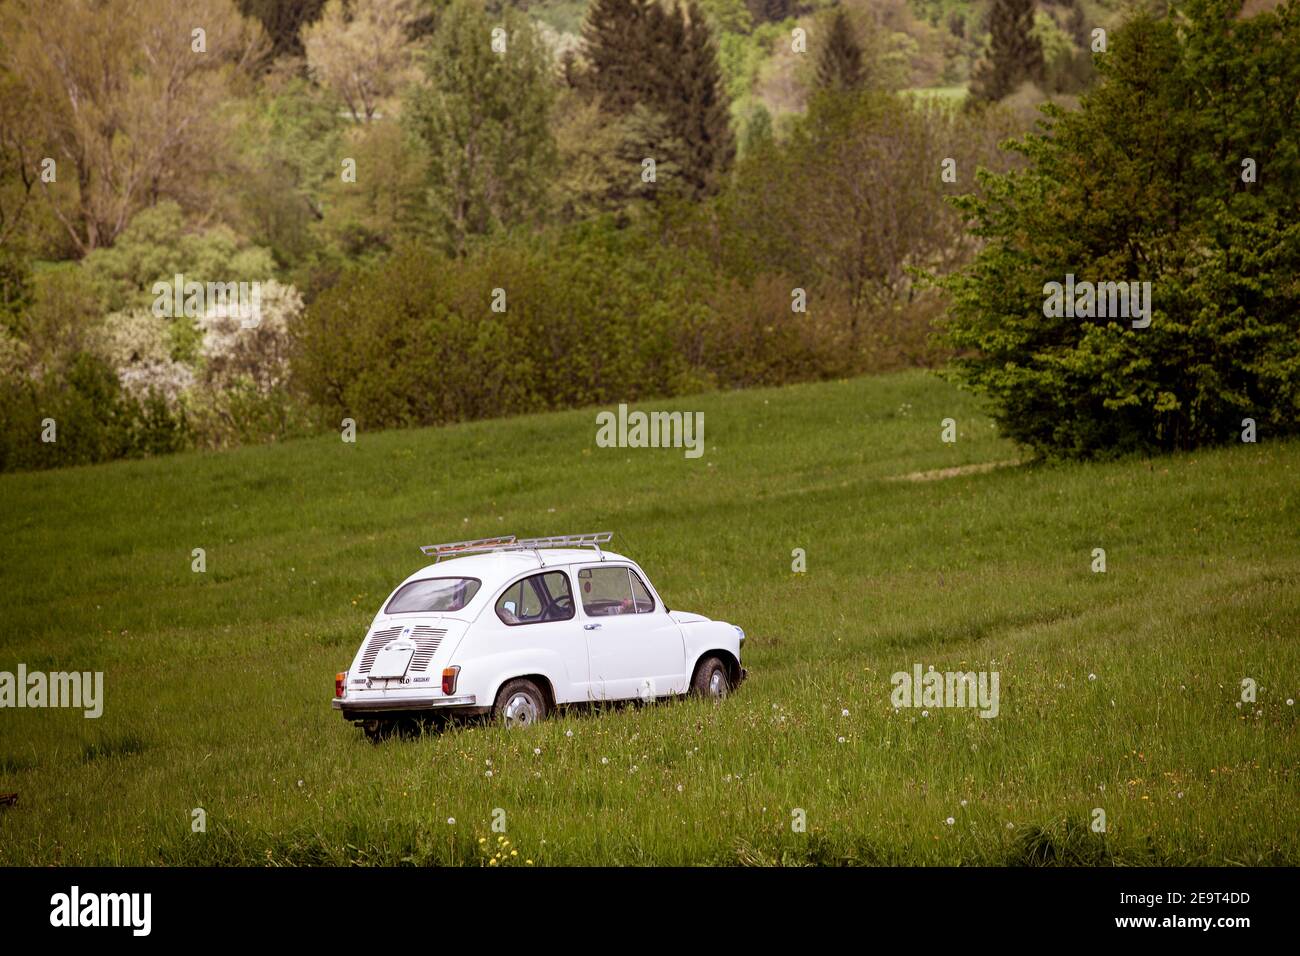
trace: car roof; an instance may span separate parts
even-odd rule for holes
[[[470,577],[480,579],[485,586],[493,586],[525,571],[543,568],[538,562],[539,554],[545,568],[592,563],[609,562],[624,562],[635,565],[634,561],[620,554],[602,549],[601,555],[589,548],[542,548],[481,553],[452,558],[428,565],[412,574],[402,583],[436,577]]]

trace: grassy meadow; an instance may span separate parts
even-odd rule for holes
[[[848,381],[677,398],[635,407],[704,411],[706,454],[691,461],[679,450],[596,448],[593,409],[424,430],[359,433],[355,446],[334,438],[0,477],[0,669],[104,671],[106,704],[99,720],[68,710],[0,710],[0,791],[19,793],[17,805],[0,808],[0,864],[1105,864],[1300,864],[1300,676],[1300,443],[1261,442],[1152,460],[1065,466],[1024,464],[970,398],[928,374],[913,372]],[[669,604],[743,625],[750,680],[722,705],[686,701],[563,717],[519,732],[481,725],[373,746],[329,707],[334,672],[346,667],[374,611],[396,582],[423,564],[419,544],[509,532],[522,535],[613,530],[615,549],[639,560]],[[1000,715],[983,720],[971,709],[894,710],[889,675],[914,666],[1000,672]],[[940,421],[957,419],[958,442],[940,442]],[[1240,703],[1243,677],[1257,682],[1257,702]],[[191,572],[191,549],[206,549],[207,572]],[[1107,572],[1092,573],[1093,548],[1105,548]],[[794,548],[806,549],[807,572],[791,572]],[[505,810],[506,834],[492,831],[493,809]],[[206,811],[206,832],[192,832],[193,809]],[[1105,811],[1106,833],[1090,829],[1096,807]],[[796,809],[806,813],[806,833],[791,829]]]

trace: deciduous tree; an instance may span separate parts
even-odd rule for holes
[[[550,124],[553,95],[550,59],[525,15],[509,10],[501,20],[494,20],[470,0],[452,0],[423,58],[423,80],[408,96],[404,121],[423,147],[428,160],[428,194],[444,240],[451,249],[462,250],[467,237],[538,218],[546,207],[555,160],[555,143]],[[506,45],[503,52],[494,51],[492,30],[499,27],[505,30]]]
[[[81,254],[114,242],[137,210],[169,196],[191,209],[209,208],[218,197],[217,175],[227,163],[219,145],[228,131],[226,105],[234,73],[256,60],[265,49],[261,28],[241,18],[229,0],[195,0],[182,6],[166,0],[121,0],[112,4],[85,0],[10,0],[0,5],[0,34],[8,39],[0,52],[0,62],[21,91],[38,140],[27,146],[56,161],[56,181],[40,180],[42,193]]]
[[[373,120],[381,102],[396,91],[406,76],[414,49],[407,33],[420,12],[413,0],[329,0],[320,19],[302,29],[302,41],[311,74],[337,96],[357,123]]]
[[[954,375],[987,396],[1003,432],[1048,456],[1085,457],[1173,449],[1240,440],[1243,419],[1253,419],[1261,432],[1280,437],[1300,431],[1300,160],[1300,57],[1300,4],[1287,0],[1275,10],[1240,19],[1241,0],[1188,0],[1165,18],[1140,13],[1111,35],[1108,54],[1097,59],[1101,82],[1073,112],[1049,107],[1048,129],[1018,144],[1030,167],[1009,177],[988,177],[986,198],[964,203],[984,247],[969,268],[947,282],[953,296],[948,341],[963,354]],[[1070,274],[1089,284],[1150,283],[1146,316],[1092,316],[1093,309],[1049,309],[1047,283],[1063,284]]]

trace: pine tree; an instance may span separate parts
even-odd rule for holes
[[[1071,11],[1066,23],[1067,31],[1081,49],[1088,49],[1089,45],[1090,33],[1084,11],[1078,0],[1073,0]]]
[[[791,15],[793,5],[792,0],[744,0],[744,4],[748,11],[754,26],[770,22],[781,22]]]
[[[285,54],[301,56],[304,52],[300,36],[301,28],[319,19],[326,0],[237,0],[237,7],[244,16],[254,17],[261,23],[272,44],[273,55],[278,56]]]
[[[845,91],[857,89],[863,84],[865,77],[862,59],[862,50],[856,39],[852,26],[844,10],[840,8],[833,18],[825,41],[820,48],[816,65],[816,85],[823,90]]]
[[[682,173],[695,196],[711,195],[719,191],[735,157],[735,143],[730,124],[730,107],[712,34],[697,0],[688,0],[686,7],[679,6],[670,17],[680,24],[681,51],[675,62],[676,102],[666,111],[677,135],[686,149]]]
[[[1042,82],[1045,69],[1044,58],[1040,40],[1033,33],[1035,0],[994,0],[989,16],[990,46],[987,57],[978,64],[971,88],[972,98],[985,101],[997,101],[1011,93],[1025,81]]]
[[[615,113],[626,113],[639,102],[647,102],[653,91],[654,73],[651,67],[653,50],[652,31],[660,12],[655,0],[592,0],[582,31],[586,56],[589,66],[585,74],[593,92],[597,93],[606,107]]]
[[[675,155],[654,155],[659,167],[678,170],[678,184],[695,197],[716,193],[735,155],[735,144],[729,121],[729,105],[712,36],[704,16],[695,0],[667,9],[654,0],[593,0],[583,31],[589,68],[587,75],[590,91],[599,97],[603,107],[619,119],[628,117],[639,107],[661,116],[666,135],[656,136],[660,151],[669,143]],[[657,125],[644,115],[631,128],[650,129]]]

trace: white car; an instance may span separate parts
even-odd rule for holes
[[[565,705],[663,698],[691,693],[722,699],[746,677],[740,654],[746,636],[740,627],[668,608],[640,567],[632,560],[601,548],[613,535],[601,533],[529,539],[508,536],[422,547],[436,561],[404,580],[383,604],[348,671],[336,675],[334,707],[376,739],[403,720],[454,715],[492,715],[509,726],[530,725]]]

